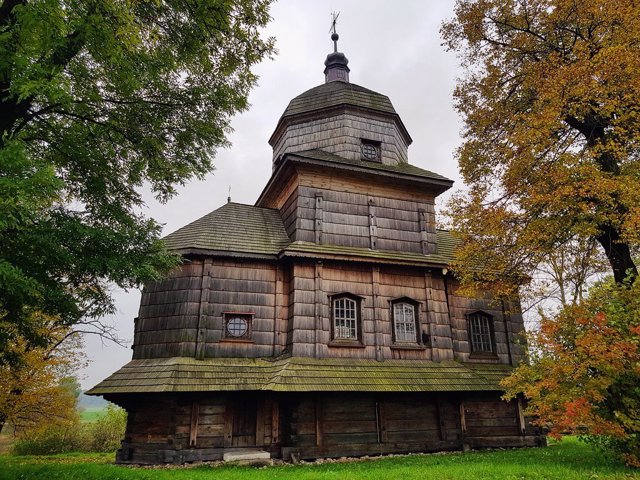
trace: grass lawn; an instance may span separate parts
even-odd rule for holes
[[[112,479],[179,480],[260,480],[275,479],[308,480],[312,479],[329,480],[364,479],[374,480],[451,479],[475,480],[500,479],[559,479],[563,480],[584,479],[640,479],[640,471],[629,470],[575,439],[569,438],[560,443],[541,449],[502,450],[479,452],[402,456],[344,463],[333,463],[298,465],[286,465],[260,468],[231,466],[214,467],[208,466],[146,468],[114,466],[112,454],[72,454],[44,457],[32,456],[28,457],[0,456],[0,479],[23,480],[31,479],[84,480]]]

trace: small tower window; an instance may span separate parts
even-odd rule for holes
[[[381,162],[381,142],[378,142],[370,140],[362,139],[361,144],[361,154],[363,160]]]

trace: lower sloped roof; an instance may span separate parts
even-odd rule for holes
[[[214,358],[201,360],[185,357],[133,360],[86,393],[95,395],[137,393],[239,391],[312,392],[316,391],[389,392],[500,391],[499,381],[512,370],[508,365],[462,363],[454,361],[437,362],[412,360],[386,360],[382,361],[358,359],[292,357],[276,360],[232,358]]]
[[[275,256],[290,243],[278,210],[230,202],[216,210],[169,234],[164,239],[168,249],[176,252],[185,253],[191,251],[214,252],[263,255]]]

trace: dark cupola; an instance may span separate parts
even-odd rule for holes
[[[334,43],[334,52],[329,54],[324,62],[325,66],[324,75],[325,73],[325,82],[327,83],[335,81],[349,82],[349,74],[350,70],[348,67],[348,60],[344,54],[337,51],[337,40],[339,39],[339,35],[334,31],[331,37]]]

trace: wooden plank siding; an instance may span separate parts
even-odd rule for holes
[[[291,396],[282,400],[281,411],[283,426],[282,446],[284,458],[291,452],[297,452],[302,458],[329,457],[391,453],[401,453],[462,448],[462,439],[459,419],[453,398],[448,398],[438,406],[438,396],[425,394],[383,395],[359,394],[310,395]],[[447,438],[442,440],[440,431],[444,429],[448,432]]]
[[[360,160],[361,156],[361,138],[381,142],[381,159],[384,164],[395,164],[407,161],[407,145],[393,120],[383,118],[378,115],[368,115],[360,111],[355,115],[346,111],[330,117],[311,119],[307,121],[290,125],[282,133],[273,145],[273,156],[274,160],[285,153],[315,149],[320,149],[349,159]]]
[[[459,285],[454,279],[448,281],[449,297],[451,305],[451,329],[455,355],[456,360],[467,361],[507,363],[515,365],[524,358],[523,340],[524,324],[523,319],[517,304],[505,303],[504,312],[501,302],[486,298],[469,298],[458,293]],[[497,359],[474,357],[469,340],[467,315],[480,310],[492,316]]]
[[[505,403],[497,394],[472,393],[462,397],[452,394],[407,393],[403,394],[327,393],[275,395],[250,392],[229,393],[165,395],[131,398],[122,404],[128,411],[127,433],[117,461],[127,463],[163,463],[221,459],[226,448],[261,448],[287,460],[292,451],[304,458],[331,457],[462,449],[466,444],[481,446],[484,440],[493,436],[502,447],[540,444],[539,430],[531,425],[530,419],[520,417],[516,402]],[[520,429],[520,421],[525,421],[525,432]]]
[[[312,168],[305,167],[300,169],[295,177],[295,183],[290,182],[270,205],[278,207],[286,230],[292,240],[364,248],[421,253],[436,253],[434,195],[417,188],[391,182],[373,182],[345,174],[335,177],[327,177],[325,172],[318,172]]]
[[[523,358],[523,348],[518,342],[524,327],[517,305],[506,303],[504,313],[501,305],[486,298],[473,299],[460,295],[458,282],[448,276],[446,281],[439,270],[377,266],[324,261],[319,271],[316,262],[303,260],[284,264],[243,260],[218,259],[195,259],[174,271],[168,279],[150,285],[144,290],[134,336],[133,359],[184,356],[200,358],[223,357],[271,357],[286,351],[295,356],[397,359],[452,360],[515,364]],[[360,297],[360,324],[362,344],[354,347],[332,345],[330,296],[340,293],[349,293]],[[415,349],[393,343],[391,302],[406,297],[418,304],[419,338]],[[473,357],[468,340],[467,315],[480,309],[493,317],[496,357]],[[227,341],[224,334],[224,312],[253,313],[251,339],[247,342]]]

